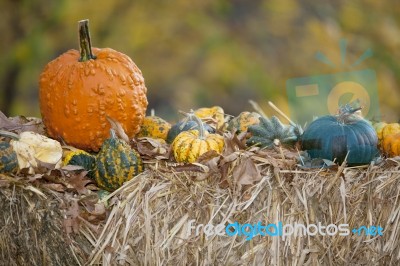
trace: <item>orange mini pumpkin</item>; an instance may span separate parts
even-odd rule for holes
[[[390,123],[388,124],[387,124],[382,128],[381,139],[383,139],[388,136],[391,135],[395,134],[400,133],[400,124],[398,123]]]
[[[393,133],[395,134],[388,135],[383,138],[381,146],[382,151],[388,156],[390,157],[399,156],[400,154],[400,133]]]
[[[129,137],[133,137],[138,132],[143,121],[148,103],[146,96],[147,91],[141,71],[127,55],[109,48],[91,48],[91,44],[88,26],[88,20],[81,20],[79,24],[80,51],[70,50],[49,63],[41,74],[39,85],[40,108],[44,124],[47,130],[48,135],[56,139],[63,140],[68,144],[87,151],[98,151],[102,144],[109,134],[110,126],[107,120],[107,116],[119,122]]]

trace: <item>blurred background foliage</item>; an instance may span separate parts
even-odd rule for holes
[[[93,47],[109,47],[129,55],[143,72],[148,90],[149,108],[154,108],[157,115],[171,120],[178,117],[177,110],[187,110],[203,106],[221,105],[227,113],[235,115],[244,110],[253,110],[247,100],[252,99],[260,103],[268,114],[267,100],[273,101],[284,110],[288,110],[285,88],[286,79],[297,77],[339,72],[349,70],[348,66],[370,47],[375,54],[360,65],[358,69],[371,68],[376,71],[380,93],[381,114],[384,120],[397,121],[400,116],[400,63],[400,6],[396,1],[356,0],[351,2],[343,0],[334,1],[258,0],[250,1],[238,0],[168,1],[140,0],[136,1],[124,0],[107,1],[81,0],[36,1],[22,0],[1,0],[0,5],[0,30],[1,34],[0,51],[0,110],[10,115],[40,116],[38,104],[38,78],[46,63],[70,49],[78,49],[77,21],[89,18]],[[347,66],[334,68],[315,60],[315,52],[320,51],[340,66],[339,40],[347,38]]]

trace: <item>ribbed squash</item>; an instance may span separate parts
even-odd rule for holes
[[[137,133],[137,137],[148,137],[157,139],[157,138],[161,139],[166,140],[167,138],[168,133],[171,128],[171,124],[166,121],[163,119],[157,116],[146,116],[141,126],[141,128],[138,134]]]
[[[232,130],[238,133],[247,131],[249,126],[256,125],[260,123],[259,117],[260,118],[261,117],[258,113],[245,111],[245,112],[240,113],[237,117],[235,117],[229,121],[227,129],[229,130],[227,131],[232,131]]]
[[[307,151],[311,158],[319,158],[326,159],[340,163],[344,161],[347,154],[347,164],[353,165],[369,164],[379,153],[377,147],[378,139],[375,131],[369,122],[357,115],[352,111],[344,111],[334,116],[330,115],[321,117],[313,121],[306,129],[301,138],[302,149]]]
[[[139,154],[134,150],[125,142],[117,138],[112,130],[111,133],[111,138],[105,140],[96,158],[95,175],[95,179],[98,186],[103,189],[111,192],[121,187],[123,183],[131,179],[143,171],[143,164]]]
[[[77,151],[72,151],[67,154],[63,161],[63,165],[74,165],[83,167],[87,172],[88,170],[88,176],[92,178],[94,177],[94,173],[96,158],[95,156],[88,153],[82,150],[75,150]]]
[[[384,154],[385,154],[390,157],[400,156],[400,133],[394,133],[396,134],[387,135],[383,137],[381,144],[381,148]]]
[[[222,152],[224,145],[224,140],[222,136],[217,134],[209,134],[204,128],[202,121],[192,113],[188,115],[197,122],[199,130],[193,130],[182,132],[177,136],[171,145],[174,157],[177,162],[181,162],[190,163],[194,162],[203,154],[208,151],[213,150],[218,153]]]
[[[271,119],[264,117],[259,117],[260,123],[257,125],[249,125],[248,130],[252,135],[246,144],[249,146],[255,145],[264,148],[271,148],[275,144],[293,145],[297,141],[299,137],[300,132],[298,131],[302,129],[300,129],[291,125],[285,125],[276,117],[272,115]]]
[[[224,125],[225,121],[224,118],[225,118],[224,114],[224,110],[219,106],[215,106],[208,108],[206,107],[200,108],[194,111],[194,114],[201,119],[211,118],[217,121],[217,127],[220,128]]]
[[[54,139],[61,140],[74,147],[88,151],[98,151],[104,140],[108,137],[110,126],[107,121],[107,116],[120,123],[129,138],[133,138],[139,131],[145,115],[148,102],[146,96],[147,91],[141,71],[136,65],[131,58],[124,54],[109,48],[92,48],[88,27],[88,20],[79,21],[79,29],[80,51],[74,50],[69,50],[47,64],[40,76],[39,88],[40,108],[42,116],[48,135]]]
[[[18,164],[17,155],[8,141],[0,141],[0,173],[16,173],[18,170]]]
[[[182,132],[192,130],[199,130],[198,123],[195,121],[188,119],[184,119],[184,120],[177,123],[172,126],[167,135],[167,140],[166,138],[167,143],[172,143],[176,137],[176,136]],[[205,130],[209,133],[215,133],[215,129],[203,122],[202,123],[202,124]]]

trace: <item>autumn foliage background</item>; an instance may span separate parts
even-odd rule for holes
[[[377,73],[382,119],[388,121],[398,121],[400,116],[400,65],[397,61],[400,57],[400,5],[394,0],[389,1],[361,0],[351,2],[343,0],[333,1],[258,0],[252,1],[236,0],[172,1],[137,1],[123,0],[98,2],[93,0],[25,1],[2,0],[0,4],[0,110],[9,115],[40,116],[38,104],[38,78],[46,63],[69,49],[78,49],[77,21],[89,18],[93,47],[109,47],[129,55],[143,72],[148,90],[149,110],[154,107],[156,114],[171,120],[178,118],[177,110],[187,111],[202,106],[220,105],[227,113],[235,115],[244,110],[252,110],[247,100],[252,99],[264,105],[270,99],[283,109],[287,110],[285,83],[288,78],[340,72],[349,70],[348,66],[370,47],[375,55],[362,63],[361,68],[373,68]],[[332,68],[316,60],[314,56],[317,51],[323,52],[335,63],[340,62],[339,39],[347,38],[347,65],[341,68]]]

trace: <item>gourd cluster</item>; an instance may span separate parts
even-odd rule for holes
[[[368,164],[379,155],[378,146],[385,156],[400,156],[400,124],[372,123],[359,116],[357,108],[351,108],[347,105],[340,109],[338,115],[326,115],[315,120],[303,130],[288,119],[289,124],[283,124],[277,116],[267,117],[258,113],[245,111],[234,117],[226,115],[221,106],[203,107],[185,114],[185,118],[175,124],[171,124],[159,116],[146,116],[148,102],[146,96],[147,91],[142,73],[129,56],[109,48],[92,48],[87,19],[79,22],[79,50],[70,50],[47,64],[40,76],[39,84],[40,108],[47,135],[51,138],[44,141],[54,146],[43,147],[39,145],[46,136],[29,136],[27,143],[23,144],[20,135],[13,146],[7,140],[0,141],[0,173],[16,173],[23,167],[33,167],[40,155],[46,154],[42,149],[53,155],[42,159],[49,163],[60,164],[62,151],[60,143],[64,143],[76,149],[63,155],[63,165],[79,165],[88,171],[88,176],[94,179],[100,188],[110,191],[114,191],[143,171],[144,165],[140,154],[126,142],[116,136],[109,123],[110,119],[117,122],[129,140],[136,138],[151,138],[170,145],[173,159],[179,163],[194,163],[205,153],[212,151],[218,154],[223,153],[225,145],[224,133],[244,134],[247,147],[275,148],[285,146],[298,148],[307,152],[311,158],[323,158],[341,163],[345,161],[351,165]],[[22,148],[31,145],[30,161],[22,161]]]

